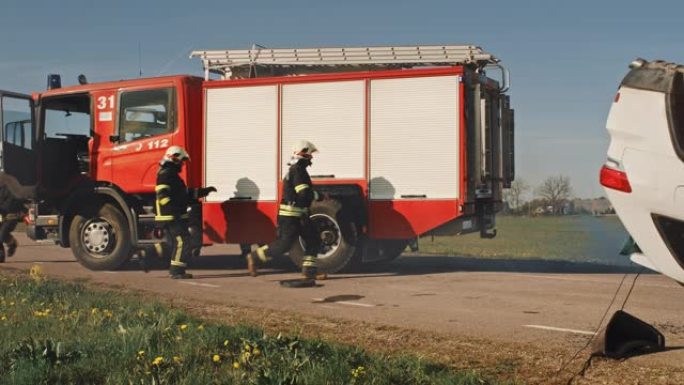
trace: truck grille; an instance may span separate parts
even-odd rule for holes
[[[684,221],[682,221],[661,215],[653,214],[651,215],[660,235],[666,244],[669,250],[679,265],[684,269]]]

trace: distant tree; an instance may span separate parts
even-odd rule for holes
[[[520,212],[523,204],[522,196],[528,191],[529,191],[530,187],[525,180],[519,178],[511,183],[511,187],[504,191],[504,201],[508,203],[508,206],[511,212]]]
[[[541,185],[537,188],[537,195],[545,201],[552,209],[554,214],[562,213],[562,208],[564,204],[570,197],[572,190],[569,178],[565,176],[560,175],[549,177],[543,181]]]

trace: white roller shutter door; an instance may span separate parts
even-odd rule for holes
[[[459,159],[460,155],[459,132],[459,76],[438,76],[414,78],[371,80],[370,112],[370,197],[375,200],[424,198],[431,199],[454,199],[459,197]]]
[[[287,171],[287,164],[292,154],[292,146],[300,140],[309,140],[317,146],[320,152],[315,158],[309,171],[312,176],[333,176],[337,179],[346,178],[364,178],[365,156],[365,81],[338,81],[332,82],[284,85],[282,92],[282,158],[283,172]]]
[[[206,90],[205,173],[205,182],[207,186],[215,186],[218,192],[208,195],[207,202],[219,202],[237,198],[265,201],[273,201],[277,199],[277,108],[278,86],[266,86],[213,88]]]

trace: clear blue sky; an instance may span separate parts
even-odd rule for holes
[[[604,194],[597,182],[598,169],[604,160],[608,139],[605,129],[605,119],[617,86],[627,70],[628,63],[636,57],[684,62],[684,1],[641,2],[631,1],[415,1],[393,0],[371,1],[219,1],[73,0],[51,1],[3,0],[0,14],[0,88],[24,92],[44,90],[48,73],[61,73],[64,85],[75,84],[77,75],[84,72],[91,82],[137,77],[139,69],[138,44],[142,46],[142,76],[152,76],[185,73],[203,75],[200,61],[187,59],[189,51],[196,49],[227,48],[248,48],[254,43],[272,47],[299,47],[432,44],[475,44],[498,56],[511,71],[512,81],[511,97],[516,113],[517,174],[533,186],[548,176],[562,174],[571,178],[576,196],[585,197]]]

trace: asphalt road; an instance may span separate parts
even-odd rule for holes
[[[17,234],[21,247],[16,256],[8,259],[2,268],[28,269],[38,263],[47,275],[68,278],[88,278],[93,282],[108,285],[123,285],[129,289],[138,289],[171,297],[179,297],[198,303],[233,304],[360,321],[451,335],[466,336],[510,343],[568,346],[570,352],[591,337],[614,296],[622,279],[627,275],[609,313],[620,308],[636,275],[623,267],[575,264],[559,262],[535,262],[500,260],[479,260],[455,257],[423,256],[404,256],[385,267],[362,273],[333,275],[316,287],[295,289],[281,287],[278,281],[299,277],[295,270],[271,268],[262,270],[262,274],[255,278],[248,276],[236,246],[214,246],[206,248],[190,270],[196,277],[191,280],[170,280],[165,270],[160,269],[145,273],[133,262],[124,271],[108,272],[92,272],[78,264],[69,250],[52,245],[36,244]],[[644,357],[645,362],[684,365],[684,350],[677,349],[684,344],[684,287],[661,275],[647,273],[639,276],[625,307],[626,311],[657,327],[665,335],[670,351]]]

